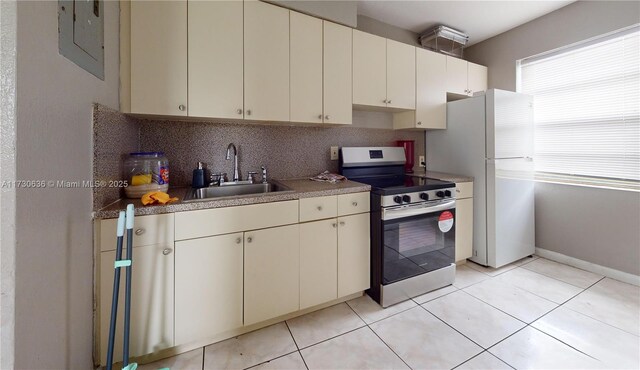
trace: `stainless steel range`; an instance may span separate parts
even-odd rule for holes
[[[340,172],[351,180],[371,185],[371,286],[367,293],[384,307],[386,307],[453,283],[455,276],[455,184],[434,179],[405,175],[404,169],[405,157],[404,149],[400,147],[342,147],[340,154]]]

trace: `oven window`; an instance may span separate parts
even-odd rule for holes
[[[388,284],[448,266],[455,261],[455,210],[448,210],[449,214],[445,214],[441,211],[424,215],[387,221],[383,221],[383,246],[382,250],[383,264],[383,284]],[[452,215],[453,226],[439,221],[447,218]]]

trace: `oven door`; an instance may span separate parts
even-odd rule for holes
[[[386,285],[432,271],[449,266],[455,262],[455,200],[444,200],[411,205],[385,208],[382,213],[382,284]]]

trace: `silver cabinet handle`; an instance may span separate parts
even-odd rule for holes
[[[458,189],[456,189],[456,193],[460,193],[460,190]]]
[[[243,110],[241,109],[237,109],[237,114],[242,114],[243,112]]]
[[[236,244],[240,244],[242,240],[239,236],[237,239],[236,237]]]
[[[318,119],[322,119],[323,117],[323,116],[321,113],[318,117]]]
[[[330,120],[330,116],[329,115],[325,115],[325,120]]]
[[[185,105],[181,104],[178,106],[178,109],[181,111],[185,111],[186,107]]]
[[[336,223],[332,223],[332,227],[335,228],[337,227],[337,224]]]
[[[418,120],[417,125],[422,125],[422,123],[423,122],[419,121]]]
[[[162,254],[165,255],[169,255],[172,251],[172,249],[170,248],[165,248],[164,250],[163,248]]]
[[[359,204],[355,201],[351,203],[353,204],[352,205],[355,207],[359,206],[357,205]]]
[[[346,224],[344,223],[346,222],[342,221],[338,223],[341,225],[339,226],[343,226]]]
[[[247,242],[250,243],[251,243],[253,239],[251,238],[253,237],[247,237]]]
[[[385,103],[385,104],[389,102],[385,99],[384,101],[383,99],[383,103]]]
[[[143,228],[139,228],[135,230],[135,234],[139,236],[145,233],[145,229]]]
[[[321,206],[317,206],[317,210],[320,211],[322,211],[323,207]]]
[[[387,103],[390,104],[393,102],[390,100],[388,100]]]
[[[249,115],[251,115],[251,111],[249,108],[247,111],[246,109],[246,114]]]

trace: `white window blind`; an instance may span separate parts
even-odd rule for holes
[[[636,27],[545,55],[521,60],[519,74],[519,91],[534,96],[535,145],[535,159],[536,171],[550,173],[640,181],[640,28]]]

